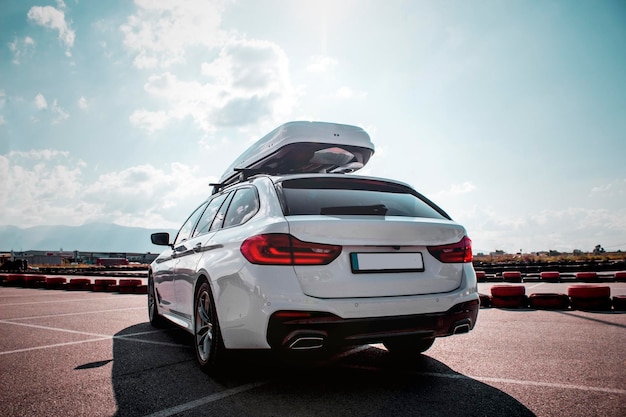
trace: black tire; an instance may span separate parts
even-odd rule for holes
[[[383,342],[383,344],[388,351],[392,354],[404,357],[408,357],[417,355],[426,351],[433,345],[435,338],[427,338],[423,339],[413,338],[394,338]]]
[[[226,350],[224,346],[213,297],[209,284],[205,281],[201,283],[196,292],[194,302],[194,327],[193,331],[194,335],[194,348],[197,360],[201,369],[208,374],[216,374],[222,367]]]
[[[148,308],[149,320],[151,324],[155,327],[161,327],[165,324],[165,320],[158,312],[158,303],[157,303],[153,277],[150,275],[148,278],[148,285],[147,292]]]

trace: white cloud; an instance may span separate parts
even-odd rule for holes
[[[7,155],[11,158],[20,158],[23,160],[52,160],[56,158],[69,158],[69,152],[65,151],[54,150],[48,149],[36,149],[38,150],[22,151],[12,151]]]
[[[34,41],[31,37],[27,36],[21,40],[16,38],[11,42],[9,44],[9,48],[13,55],[13,59],[12,61],[15,65],[19,65],[21,63],[22,59],[31,56],[35,45]]]
[[[167,113],[160,111],[156,112],[152,112],[144,109],[134,111],[130,116],[129,119],[132,125],[136,126],[148,132],[148,133],[152,133],[165,127],[168,123],[170,118]]]
[[[124,34],[124,45],[136,54],[133,64],[138,68],[167,68],[174,64],[185,62],[186,47],[198,45],[212,48],[221,44],[224,35],[220,29],[223,0],[181,0],[173,2],[166,0],[136,0],[137,12],[129,17],[124,25],[119,28]]]
[[[78,99],[77,103],[78,107],[83,110],[86,110],[89,106],[88,100],[84,97],[82,96]]]
[[[211,62],[202,64],[202,74],[206,77],[205,81],[186,81],[169,72],[150,77],[144,88],[147,93],[168,103],[168,108],[154,111],[138,110],[131,115],[131,123],[152,133],[166,126],[170,121],[191,118],[200,129],[206,132],[214,131],[216,127],[245,126],[269,119],[273,121],[282,118],[291,112],[297,97],[297,91],[291,82],[288,69],[288,60],[283,50],[272,42],[245,39],[228,42],[221,50],[217,58]]]
[[[51,6],[35,6],[30,9],[27,15],[27,18],[37,24],[46,28],[58,31],[60,40],[66,47],[66,56],[72,56],[70,51],[73,46],[75,39],[75,33],[70,24],[66,21],[64,11],[63,11]],[[60,7],[64,8],[65,6],[64,2],[59,2]]]
[[[48,105],[48,102],[44,95],[38,92],[34,100],[35,107],[39,110],[47,110],[49,109],[52,116],[51,123],[54,124],[58,124],[64,121],[69,118],[69,114],[59,105],[56,99],[53,100],[51,106]]]
[[[467,181],[461,184],[455,184],[451,185],[448,189],[440,191],[431,195],[434,201],[441,201],[461,195],[465,194],[470,193],[476,189],[476,187],[471,181]]]
[[[35,100],[34,98],[36,108],[40,110],[44,110],[47,109],[48,105],[47,106],[47,101],[44,96],[40,93],[36,95]]]
[[[1,114],[0,116],[0,126],[6,124],[6,122],[3,116]]]
[[[589,197],[594,199],[601,198],[609,198],[622,197],[622,198],[626,196],[626,179],[617,179],[607,183],[603,184],[593,187],[590,192]],[[626,203],[626,200],[621,202]]]
[[[130,117],[131,124],[151,133],[164,128],[172,123],[189,119],[203,132],[210,133],[221,127],[241,127],[282,120],[293,110],[299,91],[293,86],[290,79],[288,58],[282,48],[273,42],[245,38],[234,32],[226,32],[220,28],[224,4],[224,0],[189,0],[173,2],[162,0],[156,1],[136,0],[137,9],[120,28],[124,36],[124,44],[134,55],[134,67],[145,69],[162,69],[160,73],[150,75],[143,89],[159,103],[159,107],[144,106],[134,111]],[[201,70],[202,78],[193,78],[189,69],[194,67]],[[176,64],[186,64],[185,76],[181,76]],[[199,63],[201,57],[211,57],[207,62]]]
[[[4,224],[12,224],[23,227],[39,224],[63,224],[73,220],[78,206],[74,204],[81,188],[80,184],[84,163],[67,159],[68,153],[52,150],[37,150],[25,152],[12,152],[5,156],[0,156],[0,172],[3,179],[3,186],[0,195],[0,217]]]
[[[321,55],[318,55],[309,57],[309,63],[307,66],[307,71],[317,73],[323,73],[328,72],[334,69],[338,65],[338,61],[332,57]]]
[[[85,191],[84,200],[89,203],[97,206],[103,220],[126,226],[151,227],[156,226],[178,228],[194,208],[209,195],[210,191],[209,183],[218,181],[215,177],[202,176],[198,167],[191,167],[178,163],[172,163],[167,169],[157,168],[149,164],[136,166],[120,171],[103,174]]]
[[[78,225],[90,222],[103,222],[131,226],[155,228],[178,228],[185,218],[210,192],[209,182],[217,182],[217,178],[201,175],[200,168],[174,163],[167,167],[157,168],[151,165],[139,165],[119,171],[104,173],[94,180],[88,180],[88,166],[82,161],[74,159],[69,152],[54,150],[35,150],[24,152],[13,152],[0,156],[0,177],[4,183],[0,190],[0,223],[24,227],[59,224]]]
[[[62,108],[59,106],[57,100],[55,99],[52,104],[51,111],[54,116],[52,122],[52,124],[57,124],[69,118],[69,114]]]

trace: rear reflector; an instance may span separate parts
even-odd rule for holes
[[[436,246],[429,246],[428,250],[431,255],[443,263],[467,263],[472,262],[473,257],[472,254],[472,244],[471,240],[466,235],[462,240],[456,243],[452,244]]]
[[[288,234],[263,234],[246,239],[242,244],[240,249],[245,258],[250,262],[254,264],[271,265],[324,265],[328,264],[338,257],[342,250],[341,246],[300,241],[294,237]]]

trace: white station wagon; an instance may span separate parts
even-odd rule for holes
[[[169,247],[149,267],[148,305],[150,321],[157,326],[166,318],[194,335],[196,355],[201,368],[208,373],[223,365],[223,354],[230,349],[271,349],[281,352],[330,352],[339,346],[381,343],[392,353],[417,354],[430,348],[435,338],[468,332],[474,327],[479,308],[476,277],[472,264],[471,242],[464,228],[450,219],[442,209],[406,184],[391,180],[350,174],[366,164],[375,150],[366,131],[354,126],[317,122],[291,122],[279,127],[255,143],[230,166],[210,195],[188,218],[172,242],[168,233],[152,234],[152,243]]]

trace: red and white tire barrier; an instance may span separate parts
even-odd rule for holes
[[[491,306],[498,308],[519,308],[527,306],[527,298],[525,294],[525,287],[522,285],[495,285],[491,287]]]
[[[6,285],[13,286],[20,286],[24,285],[24,274],[8,274],[6,277]]]
[[[521,272],[517,271],[506,271],[502,272],[502,277],[504,282],[522,282],[522,277]]]
[[[619,271],[614,273],[614,279],[619,282],[626,282],[626,271]]]
[[[46,285],[46,288],[51,289],[61,289],[65,288],[67,280],[65,277],[60,277],[56,276],[54,277],[47,277],[45,281]]]
[[[477,282],[485,282],[486,280],[486,273],[483,271],[475,271],[477,280]]]
[[[556,271],[542,271],[540,274],[540,279],[543,281],[552,282],[556,282],[560,281],[560,272]]]
[[[72,278],[69,282],[66,287],[67,290],[90,290],[91,288],[91,280],[87,278]]]
[[[612,304],[610,296],[610,287],[596,284],[574,284],[567,287],[567,294],[571,299],[571,308],[581,310],[594,310],[601,311],[610,310]]]
[[[24,278],[24,286],[27,287],[38,287],[45,286],[45,282],[46,276],[42,275],[37,275],[31,274],[29,275],[25,275]]]
[[[586,282],[597,282],[599,278],[597,272],[577,272],[575,275],[576,280]]]
[[[113,279],[95,279],[92,287],[92,291],[96,292],[117,291],[118,289],[117,284],[117,280]]]
[[[120,279],[119,282],[119,292],[124,294],[135,293],[137,287],[141,285],[142,285],[142,281],[139,279]]]
[[[530,308],[537,309],[542,309],[565,310],[569,308],[570,304],[570,299],[567,294],[557,293],[532,293],[528,298]]]

